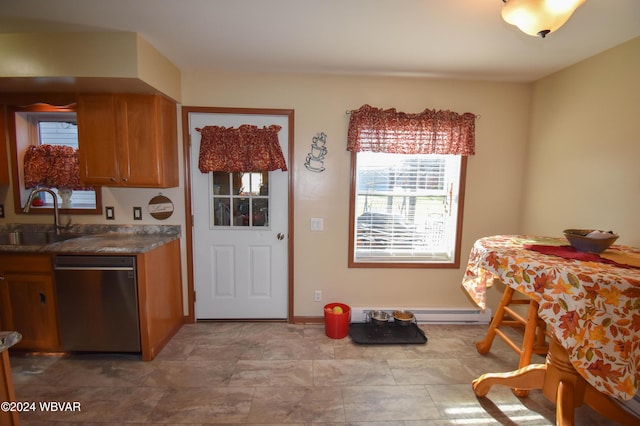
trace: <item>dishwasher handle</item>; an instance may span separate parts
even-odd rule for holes
[[[88,266],[84,267],[78,266],[55,266],[53,270],[60,271],[132,271],[135,269],[129,266],[123,267],[93,266]]]
[[[135,270],[136,264],[136,260],[135,256],[114,256],[92,255],[57,255],[53,257],[53,270],[101,271],[107,270],[116,271],[120,271]]]

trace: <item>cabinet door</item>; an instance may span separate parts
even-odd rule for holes
[[[162,149],[161,157],[162,161],[161,177],[163,187],[176,187],[179,183],[178,151],[177,122],[177,106],[175,102],[164,97],[160,97],[160,112],[161,132],[159,136]]]
[[[172,187],[178,185],[178,170],[176,110],[176,104],[158,95],[124,94],[122,95],[81,95],[78,99],[78,123],[81,177],[84,182],[106,186],[151,187]]]
[[[126,164],[126,168],[123,167],[121,177],[124,184],[128,186],[158,186],[161,182],[161,167],[162,161],[159,140],[160,124],[158,119],[159,109],[157,96],[141,95],[124,95],[123,110],[123,133],[127,136],[121,139],[122,147],[122,164]]]
[[[117,112],[118,108],[118,103],[115,95],[79,95],[78,100],[77,120],[78,125],[79,160],[81,180],[89,184],[102,185],[113,185],[120,183],[120,162],[118,156],[119,121]]]
[[[22,334],[22,340],[14,347],[23,349],[42,350],[55,350],[58,346],[58,336],[54,294],[53,287],[53,280],[50,275],[28,274],[19,274],[11,273],[5,274],[0,293],[2,297],[3,319],[3,328],[7,330],[16,331]]]

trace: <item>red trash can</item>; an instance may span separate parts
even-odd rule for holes
[[[330,303],[324,306],[325,331],[327,336],[334,339],[340,339],[347,336],[349,328],[351,311],[349,306],[341,303]],[[338,306],[344,311],[341,313],[334,313],[332,308]]]

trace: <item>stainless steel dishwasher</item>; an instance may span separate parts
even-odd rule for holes
[[[56,296],[61,348],[68,351],[114,352],[141,352],[136,273],[136,257],[130,256],[58,255],[53,258],[55,278]]]

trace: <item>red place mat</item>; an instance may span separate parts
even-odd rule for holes
[[[604,263],[624,268],[637,268],[637,267],[616,262],[612,260],[604,258],[595,253],[581,252],[571,246],[565,245],[560,246],[548,245],[526,244],[524,248],[544,254],[558,256],[567,259],[571,259],[585,261]]]

